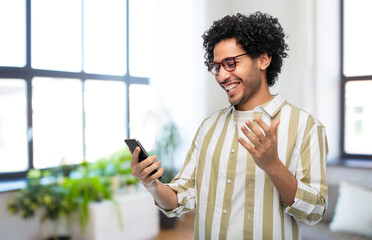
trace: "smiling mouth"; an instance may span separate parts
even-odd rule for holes
[[[227,86],[222,84],[220,85],[228,92],[229,92],[235,89],[239,84],[231,84]]]

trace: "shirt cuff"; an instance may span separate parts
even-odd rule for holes
[[[191,202],[186,200],[185,192],[181,193],[179,193],[175,185],[171,183],[167,183],[169,184],[164,184],[166,185],[172,189],[177,195],[178,207],[174,209],[170,210],[166,210],[162,208],[155,202],[155,204],[159,209],[162,212],[168,217],[170,218],[173,217],[178,217],[187,212],[193,209],[186,206],[188,205],[187,202]]]
[[[298,180],[298,184],[294,202],[291,206],[287,206],[284,204],[286,208],[285,212],[292,216],[296,219],[304,222],[308,224],[314,224],[321,220],[325,209],[325,202],[320,201],[321,198],[316,190]]]

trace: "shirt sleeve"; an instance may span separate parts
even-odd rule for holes
[[[177,175],[171,182],[167,184],[177,195],[178,207],[172,210],[164,210],[158,206],[161,211],[168,217],[177,217],[189,211],[190,211],[196,207],[196,199],[195,180],[196,164],[198,152],[198,138],[200,127],[194,138],[191,148],[188,153],[185,161],[184,165],[181,170]]]
[[[312,225],[320,221],[325,213],[328,191],[325,172],[326,170],[326,161],[328,153],[328,145],[324,126],[315,125],[305,137],[300,150],[300,158],[297,169],[296,176],[298,183],[294,202],[291,206],[287,206],[285,211],[296,219],[304,223]]]

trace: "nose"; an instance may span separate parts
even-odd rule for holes
[[[217,77],[216,75],[216,80],[217,80],[221,83],[225,81],[226,79],[230,78],[231,74],[229,71],[225,70],[225,68],[223,67],[221,67],[219,73]]]

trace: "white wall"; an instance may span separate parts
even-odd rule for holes
[[[316,40],[315,44],[316,58],[315,65],[316,93],[315,98],[316,114],[320,120],[326,127],[330,152],[329,157],[329,161],[337,161],[339,156],[340,128],[340,82],[341,78],[340,73],[340,48],[340,25],[339,21],[340,17],[340,1],[336,0],[316,0],[316,20],[315,24],[316,28]]]
[[[181,167],[195,133],[202,120],[206,117],[207,101],[207,83],[206,79],[208,72],[203,63],[204,62],[201,36],[205,28],[205,2],[198,0],[180,0],[176,1],[168,0],[161,0],[157,2],[156,9],[158,13],[154,12],[151,24],[157,29],[151,39],[154,44],[150,83],[153,94],[153,99],[156,103],[154,109],[156,122],[155,126],[160,127],[162,123],[170,117],[176,122],[180,130],[182,137],[182,146],[176,162],[177,167]]]

